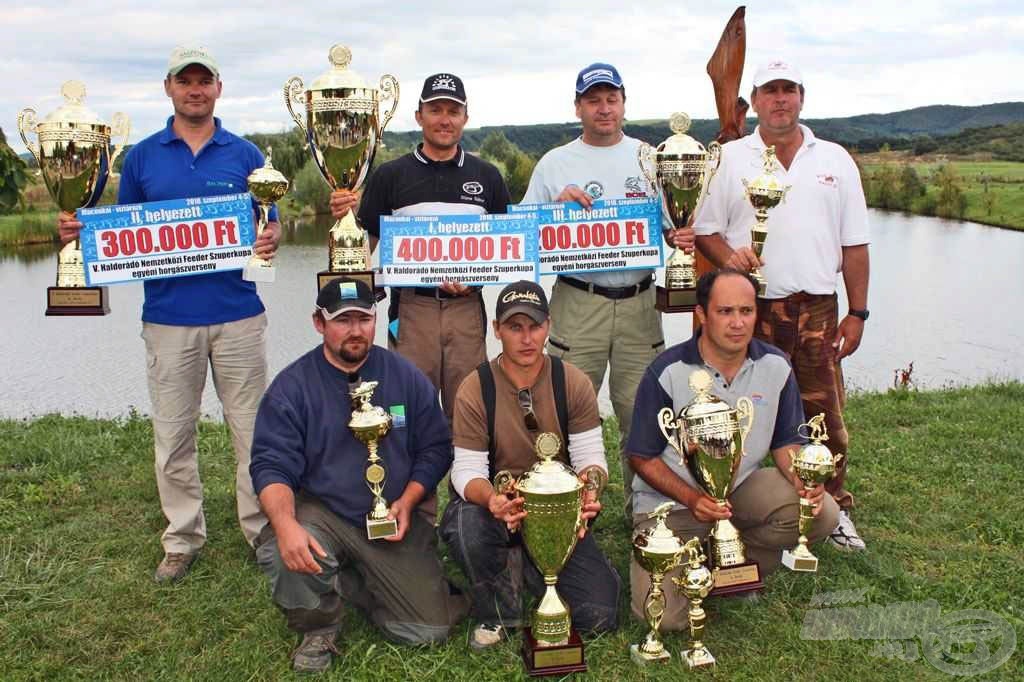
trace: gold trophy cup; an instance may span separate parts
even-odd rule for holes
[[[269,214],[270,206],[279,200],[287,193],[289,186],[287,178],[272,166],[272,149],[268,146],[266,150],[265,163],[263,167],[255,169],[247,178],[249,192],[257,201],[259,208],[259,217],[256,232],[257,239],[269,222]],[[243,280],[257,282],[273,282],[275,278],[275,269],[271,262],[259,256],[254,252],[243,270]]]
[[[561,448],[560,437],[547,431],[537,437],[534,448],[540,460],[516,480],[509,471],[497,472],[493,486],[500,493],[521,495],[524,499],[524,509],[527,513],[522,522],[522,537],[529,555],[544,577],[546,589],[532,618],[532,626],[525,629],[522,655],[530,676],[561,675],[588,669],[584,661],[582,640],[572,627],[569,609],[555,590],[559,573],[573,552],[582,526],[581,507],[585,485],[576,474],[563,463],[555,459]]]
[[[719,166],[721,146],[713,141],[706,150],[700,142],[685,134],[690,126],[690,118],[684,113],[674,113],[670,119],[670,126],[674,134],[655,148],[643,143],[638,149],[638,162],[653,191],[662,195],[674,228],[684,228],[689,224],[707,193],[707,186]],[[656,307],[664,313],[692,312],[696,304],[696,284],[695,255],[675,248],[666,262],[665,287],[656,287]],[[653,164],[655,173],[650,172]]]
[[[784,199],[791,186],[779,184],[773,173],[778,165],[774,144],[765,148],[763,155],[763,173],[751,181],[742,178],[747,198],[755,211],[755,224],[751,229],[752,250],[759,258],[762,254],[767,234],[767,222],[769,210],[779,205]],[[758,283],[758,296],[766,296],[766,282],[759,268],[755,268],[751,273]]]
[[[331,69],[319,76],[306,90],[302,78],[295,76],[286,81],[284,92],[286,107],[306,138],[310,153],[320,173],[332,190],[345,189],[356,191],[365,179],[384,131],[398,104],[399,88],[397,80],[389,74],[382,75],[378,88],[370,86],[358,75],[348,68],[352,57],[350,49],[340,44],[332,47],[329,54]],[[364,280],[373,290],[374,276],[369,264],[370,252],[368,234],[359,227],[351,211],[333,225],[329,234],[329,255],[328,270],[318,273],[318,290],[331,280],[343,276]],[[306,116],[299,116],[292,104],[303,104]],[[381,115],[380,104],[389,101],[392,105]]]
[[[80,208],[93,207],[99,200],[116,159],[123,149],[130,131],[129,119],[122,113],[114,113],[111,126],[103,123],[96,114],[84,106],[85,87],[80,81],[66,81],[61,88],[64,103],[38,123],[36,111],[30,108],[23,109],[18,116],[19,133],[25,145],[35,158],[46,188],[60,210],[73,213]],[[80,241],[76,238],[59,251],[56,286],[47,288],[47,316],[109,314],[108,288],[87,286]],[[111,152],[110,145],[112,135],[122,140]],[[28,134],[35,132],[37,142],[29,141]]]
[[[708,596],[715,582],[718,569],[711,571],[705,566],[706,557],[701,551],[701,544],[698,537],[694,537],[685,544],[684,548],[687,558],[682,576],[673,580],[682,593],[687,597],[689,604],[688,616],[690,637],[690,648],[680,653],[681,657],[690,669],[714,666],[715,658],[708,650],[702,641],[706,620],[706,614],[702,606],[703,599]]]
[[[651,575],[651,584],[644,602],[644,612],[650,629],[643,643],[630,645],[631,658],[640,665],[653,662],[668,662],[672,656],[659,638],[659,630],[666,606],[666,599],[662,586],[666,574],[680,565],[684,552],[684,543],[667,527],[666,520],[673,506],[673,502],[665,502],[647,516],[657,520],[656,524],[637,534],[633,541],[633,555],[639,565]]]
[[[680,454],[682,461],[700,488],[724,507],[731,487],[733,476],[744,454],[743,443],[753,423],[753,404],[748,397],[739,398],[735,409],[710,393],[714,380],[706,370],[698,369],[689,376],[689,385],[695,396],[676,416],[667,406],[659,412],[659,426],[668,443]],[[763,589],[758,563],[746,560],[745,549],[738,530],[727,518],[715,522],[709,539],[711,563],[717,569],[715,594],[723,595]]]
[[[792,470],[805,486],[814,487],[828,481],[834,476],[837,464],[844,455],[835,455],[822,443],[828,439],[824,413],[820,413],[800,427],[807,430],[807,436],[811,442],[802,446],[794,458],[791,466]],[[809,550],[807,535],[810,531],[814,516],[812,504],[804,498],[800,498],[799,517],[799,534],[798,545],[792,550],[785,550],[782,555],[782,563],[791,570],[803,572],[817,572],[818,560]]]
[[[381,407],[371,405],[370,400],[378,382],[362,382],[351,392],[352,410],[349,426],[356,438],[368,447],[368,462],[365,472],[366,481],[373,495],[373,506],[366,519],[367,536],[370,541],[394,536],[398,532],[396,520],[388,518],[389,506],[383,496],[384,483],[386,478],[386,472],[377,453],[380,440],[388,433],[392,425],[392,416]]]

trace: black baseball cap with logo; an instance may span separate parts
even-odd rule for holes
[[[420,104],[438,100],[446,99],[454,101],[465,106],[467,102],[466,92],[462,81],[459,77],[449,73],[437,73],[425,79],[420,97]]]
[[[506,286],[499,294],[496,307],[495,316],[500,325],[515,314],[525,314],[539,324],[543,322],[549,318],[549,310],[547,297],[543,289],[539,284],[526,280],[522,280]]]
[[[316,308],[326,320],[331,320],[346,312],[355,310],[371,314],[375,314],[375,305],[376,301],[373,291],[364,281],[343,277],[329,281],[320,291],[316,300]]]

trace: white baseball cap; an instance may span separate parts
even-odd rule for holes
[[[191,64],[198,64],[209,70],[213,76],[219,79],[219,68],[215,59],[206,47],[199,46],[178,46],[173,49],[170,55],[168,66],[168,74],[174,76]]]
[[[798,68],[787,61],[780,59],[773,59],[759,67],[755,73],[753,83],[754,87],[759,87],[774,80],[784,80],[792,82],[798,85],[802,85],[802,76]]]

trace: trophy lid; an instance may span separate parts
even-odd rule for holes
[[[347,46],[336,44],[330,48],[329,59],[332,67],[314,80],[310,86],[311,91],[338,89],[376,89],[365,82],[362,77],[348,68],[352,58],[351,50]]]
[[[734,409],[725,401],[710,393],[710,389],[713,385],[713,379],[708,371],[701,369],[693,371],[689,378],[689,385],[695,394],[693,398],[687,406],[683,408],[682,415],[687,418],[702,417],[714,414],[730,412]]]
[[[536,494],[559,494],[577,491],[583,487],[583,483],[573,471],[563,463],[554,459],[561,449],[561,439],[553,433],[546,432],[541,434],[536,438],[535,449],[536,453],[541,459],[520,477],[517,487],[521,492]]]
[[[67,124],[86,125],[107,125],[97,114],[82,104],[86,91],[83,82],[71,80],[64,83],[61,88],[61,93],[65,100],[63,104],[49,114],[45,118],[39,125],[40,130],[50,126],[61,127]]]
[[[828,447],[822,443],[828,439],[824,413],[820,413],[800,426],[800,432],[807,431],[806,435],[811,441],[800,448],[794,460],[796,464],[813,467],[833,465],[833,456]]]
[[[266,150],[265,158],[265,162],[263,166],[255,169],[251,172],[247,179],[249,185],[256,183],[264,184],[277,183],[288,183],[287,178],[279,171],[272,166],[272,148],[268,146]]]
[[[745,183],[748,188],[752,188],[760,191],[781,191],[787,189],[787,186],[781,184],[773,173],[778,164],[774,145],[769,145],[764,150],[762,154],[762,165],[763,169],[762,173],[749,183]]]
[[[642,531],[635,537],[633,542],[634,546],[646,553],[664,556],[681,554],[685,545],[681,540],[666,524],[666,519],[673,506],[673,502],[666,502],[655,509],[648,517],[657,519],[656,524]]]
[[[674,155],[707,156],[707,151],[701,143],[692,137],[686,134],[691,124],[691,119],[686,113],[677,112],[672,114],[669,120],[670,127],[674,134],[661,143],[658,148],[658,155]]]

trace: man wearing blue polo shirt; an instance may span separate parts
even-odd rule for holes
[[[177,581],[185,576],[207,537],[197,458],[196,428],[208,365],[230,429],[237,460],[236,497],[239,520],[246,543],[253,544],[266,522],[255,496],[248,470],[255,414],[266,385],[265,313],[254,284],[241,279],[241,270],[147,281],[142,316],[154,434],[156,478],[162,509],[169,523],[161,539],[165,554],[153,577],[159,582]],[[217,62],[204,47],[177,47],[171,52],[164,89],[175,110],[164,129],[137,143],[124,159],[117,203],[121,204],[228,194],[246,191],[249,172],[263,164],[263,157],[255,146],[224,129],[213,111],[222,89]],[[281,234],[274,210],[267,228],[257,237],[254,250],[264,258],[272,258]],[[76,238],[82,225],[71,214],[61,213],[58,229],[63,242]]]
[[[757,561],[763,576],[779,567],[782,551],[797,545],[799,497],[805,497],[813,503],[815,519],[808,537],[812,543],[824,539],[835,526],[840,509],[821,484],[809,490],[790,470],[791,457],[805,440],[797,431],[805,419],[800,394],[791,365],[780,349],[752,338],[757,312],[756,283],[747,273],[726,269],[705,274],[698,282],[696,314],[702,327],[694,337],[663,352],[647,369],[638,388],[627,452],[637,476],[634,482],[634,531],[639,531],[655,523],[648,514],[667,500],[675,505],[666,522],[681,538],[706,537],[714,521],[729,518],[741,533],[748,558]],[[701,490],[657,426],[659,410],[669,406],[676,414],[695,397],[689,378],[699,369],[712,377],[711,394],[734,406],[741,396],[752,399],[754,418],[744,442],[744,454],[735,472],[727,505],[723,507]],[[662,630],[676,630],[686,627],[688,602],[677,590],[667,590]],[[631,567],[632,613],[643,621],[643,603],[650,584],[649,575],[633,560]],[[762,468],[761,463],[770,454],[776,466]],[[681,568],[667,575],[675,577]]]

